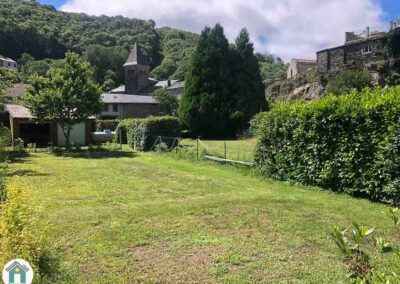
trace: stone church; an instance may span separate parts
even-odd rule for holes
[[[160,115],[160,108],[158,104],[151,95],[156,90],[162,88],[169,90],[171,94],[180,98],[182,94],[184,86],[184,82],[180,82],[176,80],[171,80],[159,81],[150,77],[150,67],[146,58],[142,52],[139,45],[136,43],[131,51],[125,64],[123,65],[124,71],[125,84],[118,87],[102,95],[102,99],[104,104],[104,109],[101,114],[101,118],[119,118],[123,119],[128,118],[143,118],[152,115]]]

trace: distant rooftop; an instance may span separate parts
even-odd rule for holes
[[[14,63],[18,63],[10,58],[0,55],[0,60],[9,62]]]
[[[149,66],[148,62],[147,62],[146,58],[142,52],[138,44],[136,43],[135,42],[133,49],[132,49],[126,62],[123,66],[141,65],[145,66]]]
[[[24,96],[27,89],[30,85],[28,84],[17,83],[19,84],[14,84],[13,86],[6,89],[6,96],[9,97],[14,98],[18,98]]]
[[[105,103],[127,103],[148,104],[157,104],[153,97],[150,95],[140,95],[122,94],[108,93],[104,93],[102,96],[102,101]]]
[[[303,63],[316,63],[316,60],[306,59],[299,59],[295,58],[291,60],[293,61]]]

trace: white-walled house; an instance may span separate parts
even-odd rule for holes
[[[5,57],[0,55],[0,67],[12,69],[17,69],[18,66],[16,61],[12,60],[11,58]]]

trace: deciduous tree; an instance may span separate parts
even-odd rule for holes
[[[84,61],[80,56],[72,52],[66,53],[66,62],[63,68],[51,68],[48,72],[46,78],[35,74],[29,79],[32,86],[29,90],[27,95],[24,99],[24,103],[30,110],[35,119],[39,121],[48,120],[56,120],[63,131],[65,137],[67,149],[70,145],[70,135],[74,126],[86,120],[89,116],[94,115],[101,111],[102,107],[101,98],[101,88],[93,81],[93,70],[89,63]]]

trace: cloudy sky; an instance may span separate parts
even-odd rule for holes
[[[39,0],[40,2],[53,5],[62,11],[83,12],[93,15],[122,15],[128,17],[155,20],[158,27],[167,26],[178,28],[194,32],[199,32],[206,26],[211,26],[218,22],[224,26],[227,37],[232,41],[242,27],[246,27],[250,32],[257,51],[270,53],[282,57],[286,62],[292,58],[314,58],[317,50],[344,43],[344,32],[354,30],[361,32],[365,26],[377,27],[372,29],[380,29],[388,27],[388,21],[400,15],[400,0],[106,0]]]

